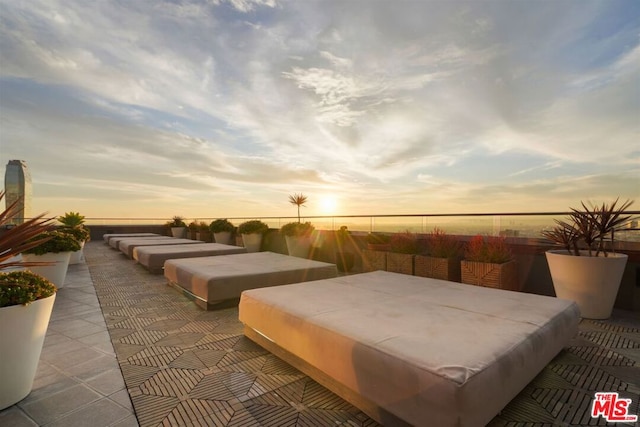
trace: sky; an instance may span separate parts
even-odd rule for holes
[[[583,201],[601,202],[621,198],[640,199],[640,2],[633,0],[483,1],[143,0],[97,1],[75,0],[0,0],[0,164],[19,158],[27,162],[34,183],[33,213],[79,212],[88,217],[167,218],[177,215],[189,218],[296,216],[296,207],[288,203],[288,195],[301,192],[308,197],[302,215],[341,215],[565,211]]]

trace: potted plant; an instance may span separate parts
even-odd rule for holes
[[[386,267],[387,271],[400,273],[404,274],[413,275],[414,263],[414,256],[418,251],[418,244],[416,235],[407,230],[407,231],[400,233],[396,233],[392,235],[389,243],[390,245],[390,251],[386,253]]]
[[[243,243],[248,252],[256,252],[260,251],[263,236],[268,230],[268,225],[259,220],[250,220],[239,225],[238,230],[242,237]]]
[[[188,231],[188,238],[192,240],[197,240],[198,223],[197,221],[193,221],[189,223],[187,227]]]
[[[567,221],[556,220],[557,227],[543,232],[543,236],[564,248],[557,250],[550,250],[545,253],[549,267],[555,291],[557,297],[575,301],[580,309],[582,318],[605,319],[611,315],[628,256],[614,252],[615,232],[632,219],[630,215],[622,215],[634,202],[629,200],[618,206],[618,198],[612,203],[588,207],[582,202],[582,211],[573,208]]]
[[[169,228],[170,226],[172,236],[179,238],[184,237],[186,228],[186,224],[183,218],[179,216],[174,216],[168,224]]]
[[[351,234],[346,226],[341,226],[339,230],[335,231],[336,252],[335,253],[336,266],[339,272],[349,272],[354,267],[355,261],[355,257],[353,252],[346,249],[353,245]]]
[[[197,240],[205,242],[211,242],[212,240],[212,234],[208,224],[202,221],[198,223],[198,227],[196,235]]]
[[[34,237],[28,242],[35,241],[41,241],[43,242],[22,252],[22,257],[26,262],[35,263],[50,263],[50,265],[38,265],[34,264],[28,268],[33,272],[44,277],[60,288],[64,286],[67,270],[71,253],[80,249],[80,243],[72,235],[58,231],[46,231]]]
[[[35,376],[41,351],[56,295],[56,288],[52,283],[30,271],[7,271],[12,268],[29,267],[33,264],[17,258],[21,252],[46,241],[49,237],[31,240],[51,228],[51,219],[42,219],[44,215],[40,215],[6,230],[0,236],[0,291],[0,355],[0,411],[20,401],[30,393]],[[0,214],[0,226],[5,227],[17,212],[16,207],[19,202],[15,202]],[[0,192],[0,201],[4,196],[4,192]]]
[[[80,250],[72,252],[70,257],[69,264],[77,264],[82,262],[83,256],[83,249],[86,242],[90,240],[90,233],[89,229],[82,225],[72,227],[70,226],[65,226],[58,228],[58,231],[65,233],[70,235],[77,240],[80,245]]]
[[[514,259],[511,251],[504,237],[489,236],[485,237],[478,235],[471,238],[465,250],[465,259],[461,261],[461,277],[462,283],[511,290],[519,290],[519,285],[517,271],[517,265]]]
[[[234,231],[235,227],[231,222],[226,219],[217,219],[211,223],[209,227],[214,237],[216,243],[226,244],[230,243],[231,236],[233,231]]]
[[[66,212],[63,216],[59,216],[57,219],[63,226],[72,228],[79,227],[83,226],[85,221],[85,216],[81,215],[77,212]]]
[[[315,228],[310,222],[301,223],[300,208],[308,200],[306,196],[297,193],[289,196],[289,202],[297,206],[298,221],[288,223],[281,227],[280,232],[285,238],[287,248],[289,255],[306,258],[309,254],[310,249],[312,242],[312,234]]]
[[[428,234],[426,241],[426,250],[424,254],[416,255],[414,259],[414,273],[416,276],[429,277],[442,280],[460,282],[461,278],[460,261],[462,250],[460,242],[441,229],[435,228],[432,232]]]
[[[298,257],[307,258],[311,247],[313,237],[312,237],[315,227],[309,222],[299,223],[301,222],[291,222],[281,227],[280,232],[285,238],[287,248],[289,255]]]

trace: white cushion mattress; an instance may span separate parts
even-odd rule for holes
[[[158,235],[153,236],[112,236],[108,238],[108,244],[115,249],[119,249],[119,245],[121,241],[133,239],[140,240],[142,239],[161,240],[171,239],[171,237]]]
[[[154,233],[105,233],[107,234],[103,234],[103,240],[107,243],[108,243],[110,238],[117,237],[142,237],[159,236],[158,234]]]
[[[252,253],[194,258],[170,260],[165,261],[164,275],[171,282],[208,303],[213,303],[240,297],[243,290],[336,277],[337,273],[335,265],[317,261],[269,252]]]
[[[195,240],[180,238],[167,237],[165,238],[134,238],[121,240],[118,245],[118,249],[130,258],[133,258],[133,251],[135,247],[146,246],[179,245],[185,245],[204,244],[204,242]]]
[[[245,253],[247,248],[216,243],[203,243],[198,245],[188,244],[175,245],[153,246],[143,246],[135,247],[133,251],[133,258],[152,272],[157,273],[162,272],[165,261],[172,259],[192,258],[194,257],[215,256]]]
[[[527,385],[577,332],[579,312],[575,303],[550,297],[480,287],[400,274],[379,271],[308,283],[244,291],[238,308],[240,321],[343,385],[412,425],[463,426],[484,426]]]

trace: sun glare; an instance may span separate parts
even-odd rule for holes
[[[329,195],[325,195],[320,200],[320,210],[323,215],[330,215],[335,213],[337,208],[337,201],[335,197]]]

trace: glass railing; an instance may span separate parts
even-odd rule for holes
[[[553,227],[556,219],[565,219],[568,212],[547,212],[543,213],[491,213],[469,214],[418,214],[396,215],[355,215],[333,216],[304,216],[301,221],[309,221],[319,230],[336,230],[345,225],[351,232],[396,232],[409,231],[415,233],[428,233],[437,228],[453,235],[499,235],[511,237],[540,238],[543,230]],[[133,226],[138,225],[161,225],[167,222],[168,218],[86,218],[87,225]],[[259,219],[276,229],[289,222],[297,221],[297,217],[227,217],[236,226],[247,220]],[[640,242],[640,226],[637,219],[625,224],[625,230],[615,234],[618,241],[631,241]],[[193,221],[209,223],[217,218],[184,218],[186,224]],[[626,214],[636,218],[640,216],[640,211],[631,211]]]

